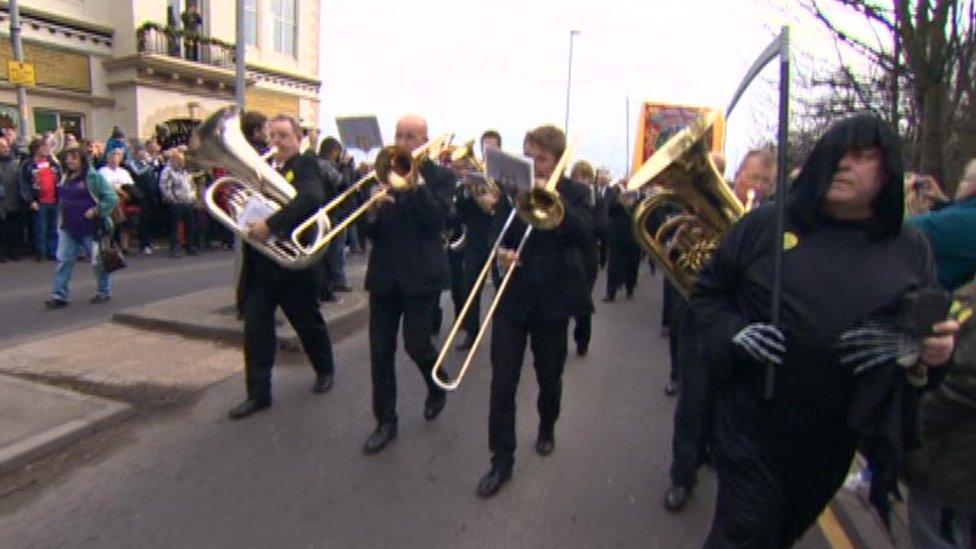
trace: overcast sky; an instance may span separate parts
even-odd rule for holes
[[[506,150],[519,151],[525,131],[546,122],[562,126],[565,118],[570,29],[581,31],[574,39],[569,129],[582,137],[578,156],[610,169],[618,177],[628,167],[626,102],[629,95],[630,144],[632,149],[641,99],[705,105],[724,109],[749,66],[786,21],[791,23],[794,49],[832,53],[833,46],[828,36],[786,0],[658,0],[466,1],[336,0],[322,2],[322,126],[326,134],[335,134],[335,116],[376,114],[385,141],[391,141],[397,117],[413,111],[428,118],[431,136],[453,130],[459,139],[476,138],[488,127],[501,132]],[[750,144],[774,137],[776,113],[774,86],[778,68],[771,65],[748,93],[727,123],[727,152],[732,170]]]

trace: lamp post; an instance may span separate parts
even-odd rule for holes
[[[575,36],[580,34],[579,30],[574,29],[570,31],[569,55],[568,66],[567,86],[566,95],[566,106],[564,127],[564,131],[568,136],[568,129],[570,105],[570,98],[572,75],[573,53],[573,44]]]

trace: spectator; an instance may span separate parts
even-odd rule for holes
[[[927,237],[935,255],[939,283],[948,290],[954,290],[971,280],[976,272],[976,242],[972,237],[976,232],[976,159],[972,159],[969,163],[958,186],[954,201],[949,200],[932,177],[915,177],[911,193],[922,196],[935,210],[908,219],[908,223],[916,227]]]
[[[179,223],[183,222],[186,250],[188,255],[195,255],[196,251],[193,245],[195,239],[194,206],[196,199],[196,190],[185,164],[185,158],[182,152],[175,150],[171,152],[169,162],[162,172],[160,178],[160,189],[163,202],[169,210],[170,216],[170,256],[175,257],[180,257],[179,236]]]
[[[976,477],[973,467],[976,451],[976,406],[963,404],[976,402],[976,327],[971,319],[960,332],[958,349],[946,371],[946,376],[923,397],[921,406],[922,444],[908,459],[907,476],[909,487],[909,526],[916,547],[969,547],[970,536],[976,523]],[[909,205],[933,210],[911,218],[907,221],[926,235],[934,253],[939,283],[947,290],[954,291],[971,281],[976,273],[976,245],[972,237],[976,229],[976,159],[971,159],[957,188],[954,202],[949,200],[932,177],[916,176],[909,180]]]
[[[97,140],[85,139],[83,143],[85,153],[90,166],[96,170],[100,168],[104,165],[104,144]]]
[[[202,18],[195,0],[189,0],[185,11],[181,13],[181,20],[185,37],[184,42],[186,59],[195,61],[199,61],[199,47],[200,31],[202,27]]]
[[[121,150],[123,155],[123,164],[129,160],[129,154],[128,147],[125,141],[125,136],[121,129],[117,126],[114,126],[109,140],[105,143],[104,150],[104,159],[107,163],[107,156],[111,154],[114,150]]]
[[[28,157],[20,166],[20,190],[22,198],[29,205],[33,213],[34,241],[36,260],[40,262],[47,258],[54,259],[57,246],[56,224],[57,220],[57,199],[56,188],[62,177],[61,168],[51,155],[49,144],[42,137],[36,137],[28,144]]]
[[[70,279],[74,263],[80,250],[91,257],[97,282],[97,292],[89,301],[94,304],[103,303],[111,298],[111,287],[109,275],[98,261],[94,243],[96,236],[102,231],[111,231],[111,213],[117,206],[118,197],[108,182],[97,172],[89,167],[86,157],[79,149],[67,149],[64,154],[67,175],[62,184],[57,187],[60,202],[61,216],[60,235],[57,253],[58,263],[53,277],[51,298],[45,301],[45,306],[51,309],[63,308],[68,305]]]
[[[146,146],[140,144],[135,147],[134,155],[126,165],[127,169],[131,172],[132,177],[141,197],[139,204],[141,214],[138,225],[139,246],[142,253],[148,255],[152,253],[151,238],[153,221],[158,218],[159,192],[157,162],[150,154]]]
[[[124,149],[116,147],[109,150],[106,156],[106,165],[98,170],[99,174],[108,182],[120,197],[120,206],[125,215],[121,223],[116,226],[113,238],[120,246],[124,253],[129,253],[130,231],[140,212],[130,209],[130,204],[137,204],[138,193],[130,173],[122,167]]]
[[[14,257],[16,250],[23,241],[25,206],[20,194],[18,167],[18,161],[11,151],[10,145],[6,139],[0,139],[0,264]]]
[[[319,149],[318,162],[325,189],[334,189],[338,193],[345,191],[349,186],[351,182],[339,169],[345,166],[339,165],[342,154],[342,147],[338,140],[333,137],[328,137],[323,140]],[[351,287],[348,285],[345,270],[346,230],[333,239],[327,250],[325,259],[330,290],[344,292],[351,291]],[[356,205],[352,198],[345,200],[336,209],[331,220],[334,226],[348,215]]]

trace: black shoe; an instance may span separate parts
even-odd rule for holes
[[[588,351],[588,344],[583,344],[577,343],[576,347],[576,351],[577,355],[581,357],[585,357],[587,355]]]
[[[370,434],[365,443],[363,449],[363,453],[368,454],[375,454],[381,450],[397,436],[397,425],[393,423],[381,424]]]
[[[554,435],[550,432],[540,432],[535,445],[536,452],[541,456],[548,456],[554,451]]]
[[[475,337],[470,334],[466,334],[465,338],[456,346],[456,351],[466,351],[470,349],[473,345]]]
[[[353,290],[351,286],[345,285],[337,285],[333,287],[333,291],[338,292],[350,292]]]
[[[603,297],[602,301],[605,302],[612,302],[616,299],[615,298],[614,296],[607,295]]]
[[[110,300],[111,296],[103,294],[95,294],[89,301],[90,304],[99,304],[104,303]]]
[[[51,310],[63,308],[68,306],[68,301],[56,298],[52,298],[44,302],[45,307]]]
[[[446,392],[442,390],[438,390],[433,392],[429,392],[425,403],[423,415],[425,420],[430,421],[434,420],[442,411],[446,403]]]
[[[242,419],[258,411],[268,408],[271,404],[270,400],[264,399],[258,399],[248,398],[248,399],[231,409],[228,413],[229,419]]]
[[[333,373],[327,373],[325,374],[318,374],[316,380],[313,385],[312,390],[313,393],[319,394],[327,392],[332,388],[333,382]]]
[[[677,395],[680,389],[680,383],[676,380],[669,380],[664,389],[665,394],[668,396],[673,396]]]
[[[628,299],[632,299],[634,294],[634,290],[632,289],[628,289],[626,292],[626,298]]]
[[[512,471],[511,467],[505,467],[493,464],[487,474],[482,477],[478,484],[477,491],[478,496],[484,498],[488,498],[496,494],[499,490],[511,477]]]
[[[690,491],[683,487],[676,485],[672,485],[666,492],[663,503],[666,510],[673,513],[677,513],[683,509],[687,503],[690,496]]]

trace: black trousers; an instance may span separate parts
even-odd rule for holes
[[[598,238],[598,263],[600,270],[606,267],[608,259],[608,246],[606,238]]]
[[[614,297],[617,291],[621,286],[625,287],[628,293],[632,293],[636,285],[641,253],[640,248],[634,245],[611,243],[609,247],[607,274],[607,296]]]
[[[32,247],[28,243],[32,242],[27,235],[27,229],[29,225],[29,214],[24,210],[13,212],[7,212],[6,217],[2,224],[2,231],[0,231],[0,239],[2,239],[2,248],[6,256],[13,259],[25,255],[32,253]]]
[[[674,484],[690,490],[696,483],[696,474],[706,454],[714,400],[709,371],[705,363],[697,359],[695,329],[691,309],[681,296],[677,295],[674,300],[670,338],[677,343],[673,361],[677,362],[678,378],[681,387],[674,417],[672,449],[671,480]]]
[[[194,208],[191,204],[168,204],[170,219],[170,251],[174,252],[179,250],[179,244],[178,227],[181,220],[183,221],[185,246],[188,251],[195,251],[197,221]]]
[[[464,270],[465,286],[464,298],[465,300],[474,287],[477,278],[481,271],[490,251],[476,251],[466,250],[464,256]],[[463,326],[466,332],[472,337],[480,330],[480,309],[481,293],[488,282],[486,279],[483,285],[477,289],[477,294],[472,303],[465,318]]]
[[[440,293],[427,294],[416,296],[405,296],[399,293],[384,295],[371,293],[369,326],[373,413],[379,424],[397,423],[396,405],[397,397],[395,359],[397,344],[396,340],[402,316],[403,322],[403,337],[405,349],[420,371],[428,388],[428,395],[443,391],[432,382],[431,374],[438,352],[433,345],[431,330],[434,307]]]
[[[467,293],[465,269],[463,252],[456,252],[448,251],[448,257],[451,277],[450,280],[450,288],[451,296],[454,307],[454,318],[457,319],[463,306]]]
[[[516,404],[515,399],[527,342],[531,345],[537,382],[539,387],[537,405],[540,421],[539,428],[541,432],[551,433],[558,418],[561,404],[562,375],[567,354],[567,341],[568,319],[546,320],[538,313],[527,321],[518,321],[501,314],[495,315],[491,338],[491,349],[492,377],[490,395],[489,426],[489,445],[493,463],[506,467],[513,465],[516,445]]]
[[[275,326],[275,311],[279,305],[298,335],[304,350],[317,374],[328,374],[334,372],[334,360],[330,337],[316,299],[315,277],[311,271],[294,272],[280,278],[269,278],[258,269],[251,269],[245,290],[247,296],[244,304],[245,370],[248,397],[259,400],[270,399],[271,376],[277,346]]]
[[[575,324],[573,334],[574,340],[578,347],[584,349],[588,348],[589,343],[591,339],[592,329],[592,312],[588,313],[582,314],[575,316]],[[591,295],[596,279],[596,270],[590,274],[588,282]]]

